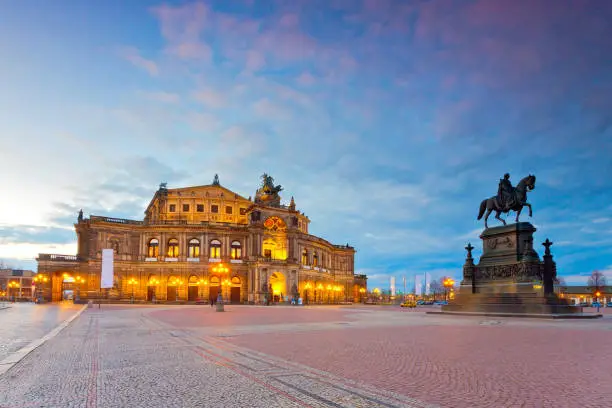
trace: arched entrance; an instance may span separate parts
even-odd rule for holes
[[[188,283],[188,301],[196,301],[198,297],[199,285],[197,276],[193,275],[192,274],[189,278]]]
[[[240,303],[240,299],[241,281],[239,277],[238,276],[234,276],[231,280],[230,302],[233,303]]]
[[[177,301],[178,299],[178,290],[177,286],[181,283],[179,279],[175,276],[171,274],[168,278],[167,285],[167,298],[166,296],[167,301],[172,302]]]
[[[147,286],[147,301],[156,301],[156,291],[157,287],[160,283],[160,282],[156,276],[157,275],[151,274],[148,279]]]
[[[280,272],[274,272],[270,278],[270,284],[272,288],[273,298],[273,302],[278,302],[282,301],[287,294],[287,284],[285,276]]]
[[[71,275],[67,273],[62,273],[62,277],[61,300],[74,300],[75,279]]]
[[[210,278],[209,291],[209,300],[212,300],[216,302],[217,297],[219,292],[219,278],[216,276],[214,276]]]

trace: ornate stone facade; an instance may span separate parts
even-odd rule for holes
[[[143,221],[97,216],[84,217],[80,212],[75,225],[78,243],[77,255],[39,254],[37,271],[50,276],[50,283],[45,292],[46,299],[56,301],[65,297],[66,280],[77,280],[75,298],[82,299],[103,295],[122,300],[170,302],[208,301],[222,291],[224,300],[236,303],[257,303],[267,300],[279,301],[298,296],[310,302],[329,302],[354,301],[355,286],[364,284],[365,280],[354,278],[354,248],[348,245],[334,245],[324,239],[308,234],[310,218],[297,210],[293,198],[288,206],[280,205],[280,186],[274,186],[271,176],[264,175],[262,186],[257,191],[255,201],[245,198],[221,185],[217,176],[211,185],[170,189],[163,183],[155,193],[146,210]],[[108,293],[100,290],[102,249],[113,249],[115,285]]]

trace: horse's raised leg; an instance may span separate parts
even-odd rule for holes
[[[506,224],[505,220],[501,219],[500,216],[501,211],[500,213],[500,211],[496,211],[496,215],[495,218],[499,220],[504,224],[502,225],[506,225]]]
[[[521,213],[523,207],[522,206],[520,207],[519,208],[517,212],[515,222],[517,222],[518,224],[519,220],[519,217]]]
[[[531,204],[527,203],[524,203],[523,205],[528,207],[529,209],[529,217],[532,217],[532,208]]]

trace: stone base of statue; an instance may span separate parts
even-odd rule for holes
[[[459,292],[449,304],[442,307],[441,314],[459,314],[499,316],[546,317],[550,318],[571,317],[601,317],[601,315],[582,314],[582,308],[569,305],[567,301],[558,297],[553,290],[553,282],[556,275],[556,266],[552,259],[549,246],[553,244],[547,240],[543,245],[547,248],[543,262],[533,247],[533,234],[537,229],[527,221],[513,224],[485,229],[481,236],[483,250],[479,263],[475,265],[471,254],[472,246],[467,245],[468,255],[463,268],[463,278]]]

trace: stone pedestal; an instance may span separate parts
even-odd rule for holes
[[[537,229],[527,222],[513,224],[486,229],[481,235],[483,246],[483,252],[475,271],[476,287],[476,292],[481,293],[533,293],[534,283],[540,283],[542,278],[541,262],[533,246],[533,234]]]

